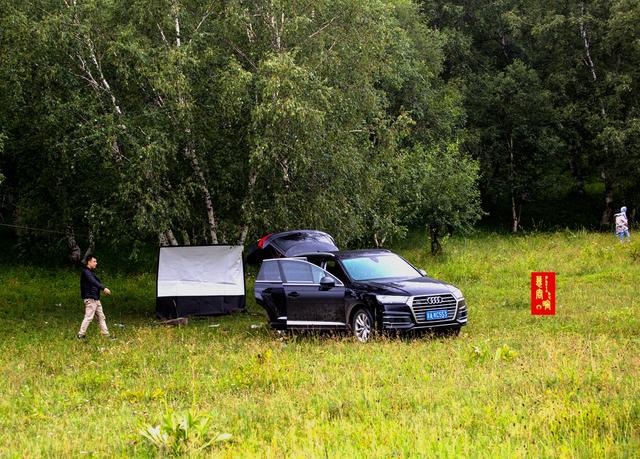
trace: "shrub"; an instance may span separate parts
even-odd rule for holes
[[[215,444],[232,440],[232,435],[228,433],[220,433],[213,435],[210,429],[210,418],[205,415],[195,414],[191,412],[177,414],[168,410],[163,417],[161,423],[155,426],[145,425],[140,430],[140,435],[153,447],[157,448],[159,452],[176,456],[204,450]]]

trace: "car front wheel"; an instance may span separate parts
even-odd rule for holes
[[[353,314],[351,322],[351,329],[354,335],[358,341],[363,342],[367,342],[371,338],[373,331],[373,320],[371,315],[369,311],[365,309],[359,309]]]

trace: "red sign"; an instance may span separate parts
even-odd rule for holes
[[[555,272],[531,272],[531,315],[555,315],[556,283],[556,276]]]

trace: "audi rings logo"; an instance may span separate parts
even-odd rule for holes
[[[440,304],[443,302],[443,301],[442,297],[430,297],[426,299],[427,304],[433,305]]]

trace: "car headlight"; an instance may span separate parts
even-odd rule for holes
[[[449,286],[451,292],[457,300],[465,299],[460,289],[457,288],[453,286]]]
[[[405,304],[409,301],[410,297],[409,296],[387,295],[375,295],[377,300],[382,304]]]

